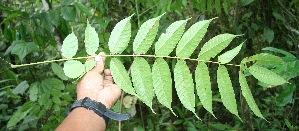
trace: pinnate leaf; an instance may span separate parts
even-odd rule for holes
[[[111,33],[108,44],[111,54],[120,54],[125,50],[128,45],[131,35],[131,25],[130,20],[133,15],[130,16],[124,19],[117,23]]]
[[[76,78],[83,75],[85,72],[85,67],[80,61],[74,60],[69,60],[65,62],[64,65],[63,69],[66,76],[68,76],[70,78]]]
[[[204,108],[208,111],[215,117],[212,110],[212,96],[211,85],[209,71],[207,65],[203,62],[199,62],[196,68],[195,73],[195,78],[197,94],[198,95],[201,102]]]
[[[184,60],[178,60],[175,66],[174,70],[174,74],[175,88],[177,92],[179,98],[181,102],[184,106],[186,108],[195,114],[195,115],[199,120],[199,118],[195,113],[195,102],[194,85],[193,80],[191,75],[189,69]]]
[[[62,55],[66,58],[73,58],[71,57],[75,56],[76,53],[78,49],[78,40],[73,31],[71,34],[70,34],[64,39],[63,44],[61,49]]]
[[[251,110],[253,111],[255,115],[263,119],[265,119],[261,113],[258,107],[255,102],[249,87],[246,80],[245,76],[240,70],[239,72],[239,82],[241,87],[242,93],[242,94],[244,97]]]
[[[231,50],[228,51],[224,53],[218,57],[218,61],[223,64],[230,62],[239,52],[240,51],[242,46],[244,42],[243,43],[236,47]]]
[[[225,48],[229,45],[229,43],[238,35],[226,34],[221,34],[214,37],[204,44],[198,56],[198,59],[203,60],[209,60],[214,57],[219,53]]]
[[[133,50],[135,54],[142,54],[146,53],[152,44],[155,39],[156,36],[158,31],[160,17],[161,18],[164,14],[161,15],[155,18],[150,19],[143,23],[138,31],[133,43]]]
[[[172,97],[172,80],[170,70],[168,65],[166,61],[162,58],[157,58],[152,68],[152,75],[154,90],[158,100],[159,100],[160,103],[170,109],[173,114],[175,114],[172,109],[171,107]]]
[[[253,65],[249,67],[249,71],[254,77],[260,81],[265,83],[271,85],[275,86],[285,84],[283,83],[287,83],[287,81],[282,78],[282,77],[271,71],[263,67],[255,65]]]
[[[132,81],[137,94],[140,100],[150,107],[153,112],[154,112],[152,108],[152,102],[154,95],[153,86],[153,82],[152,77],[151,70],[149,65],[145,59],[141,57],[136,57],[131,66],[131,71]]]
[[[125,92],[132,95],[136,95],[134,88],[133,89],[132,84],[129,76],[124,66],[121,62],[121,61],[116,58],[112,58],[110,62],[110,67],[111,73],[116,84]]]
[[[98,50],[99,44],[99,40],[98,35],[94,28],[90,26],[89,22],[87,20],[87,26],[85,30],[85,39],[84,41],[87,54],[91,55],[96,54],[94,53]]]
[[[176,51],[176,55],[179,57],[183,58],[187,58],[191,56],[191,55],[194,51],[198,45],[199,43],[202,39],[207,31],[207,29],[210,23],[215,18],[208,20],[200,21],[192,25],[184,34],[180,40],[177,46]]]
[[[185,20],[183,20],[177,21],[171,24],[166,30],[166,32],[161,34],[158,40],[155,44],[155,54],[159,56],[168,56],[173,50],[180,39],[184,31],[185,27],[186,24],[189,19]]]
[[[262,53],[254,55],[250,57],[245,61],[254,61],[256,65],[261,65],[276,64],[282,64],[283,62],[283,61],[280,57],[267,53]]]
[[[241,121],[241,119],[238,114],[237,106],[234,92],[230,78],[227,70],[225,66],[221,65],[218,67],[217,74],[217,81],[219,90],[223,104],[226,108],[228,110],[233,114],[235,114]]]
[[[68,80],[68,77],[65,75],[62,67],[56,63],[52,63],[51,66],[51,67],[53,71],[60,79],[64,80]]]

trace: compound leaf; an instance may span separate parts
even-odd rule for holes
[[[78,40],[73,31],[71,34],[70,34],[64,39],[63,44],[61,49],[62,55],[66,58],[73,58],[71,57],[75,56],[76,53],[78,49]]]
[[[261,65],[276,64],[282,64],[283,62],[283,61],[280,57],[267,53],[262,53],[254,55],[250,57],[245,61],[254,61],[256,65]]]
[[[51,67],[53,71],[60,79],[64,80],[68,80],[68,77],[65,75],[62,67],[56,63],[52,63],[51,66]]]
[[[120,54],[125,50],[128,45],[131,35],[131,25],[130,20],[133,15],[130,16],[124,19],[117,23],[111,33],[108,44],[111,54]]]
[[[260,81],[270,85],[271,85],[275,86],[280,85],[288,82],[282,78],[282,77],[271,71],[263,67],[257,66],[258,65],[253,65],[249,67],[249,71],[254,77]]]
[[[68,76],[70,78],[76,78],[84,74],[85,72],[85,67],[80,61],[74,60],[69,60],[65,62],[64,65],[63,69],[66,76]]]
[[[155,54],[159,56],[168,56],[173,50],[180,39],[184,31],[185,27],[186,24],[189,19],[185,20],[183,20],[177,21],[171,24],[166,30],[166,32],[161,34],[158,40],[155,44]]]
[[[224,53],[218,57],[218,61],[223,64],[230,62],[239,52],[240,51],[242,46],[244,42],[243,43],[236,47]]]
[[[225,48],[229,45],[229,43],[238,35],[226,34],[221,34],[214,37],[204,44],[198,56],[198,59],[201,60],[210,60],[210,58],[214,57],[219,53]]]
[[[210,23],[214,18],[209,20],[200,21],[192,25],[184,34],[180,40],[177,46],[176,50],[176,54],[177,56],[182,58],[186,58],[190,57],[192,53],[198,45],[199,43],[202,39],[207,31],[207,29]]]
[[[265,119],[261,113],[258,107],[255,102],[249,87],[246,80],[245,75],[241,72],[243,71],[239,71],[239,82],[241,87],[242,93],[242,94],[244,97],[251,110],[253,111],[255,115],[263,119]]]
[[[225,66],[221,65],[219,65],[217,72],[217,81],[219,90],[223,104],[226,108],[228,110],[233,114],[235,114],[241,121],[241,119],[238,114],[237,106],[235,97],[234,90],[232,86],[232,84],[227,70]]]
[[[88,21],[87,22],[87,26],[85,30],[85,39],[84,41],[87,54],[91,55],[96,54],[94,53],[98,50],[99,44],[99,40],[97,32],[96,33],[95,28],[91,27]]]
[[[185,107],[196,115],[197,118],[199,119],[197,115],[195,113],[195,102],[194,85],[193,80],[191,75],[189,69],[184,60],[178,60],[175,66],[174,70],[174,74],[175,88],[177,92],[179,98],[181,102],[184,106]]]
[[[154,112],[152,108],[152,102],[154,95],[153,86],[153,82],[152,77],[151,70],[149,65],[145,59],[141,57],[136,57],[131,66],[131,71],[132,81],[137,94],[140,100],[150,107],[153,112]]]
[[[133,50],[135,54],[142,54],[146,53],[152,44],[156,36],[158,31],[159,21],[160,19],[165,13],[155,18],[150,19],[143,23],[138,31],[133,43]]]
[[[110,67],[111,73],[116,84],[125,92],[132,95],[136,95],[134,88],[133,89],[132,84],[129,76],[127,71],[126,70],[124,66],[121,62],[121,61],[116,58],[112,58],[110,62]]]
[[[195,73],[195,78],[197,94],[198,95],[201,102],[204,108],[208,111],[215,117],[212,110],[212,97],[211,84],[210,80],[209,71],[207,65],[203,62],[199,62],[196,68]]]
[[[160,103],[170,109],[173,114],[175,114],[172,109],[171,107],[172,97],[172,82],[171,73],[168,65],[166,61],[162,58],[157,58],[152,68],[152,75],[154,90],[158,100],[159,100]]]

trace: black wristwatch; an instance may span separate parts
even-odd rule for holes
[[[75,101],[70,108],[69,112],[71,112],[74,108],[79,107],[83,107],[89,110],[92,110],[97,114],[102,117],[105,121],[106,125],[108,124],[109,118],[114,120],[121,121],[128,120],[130,118],[130,114],[124,114],[116,112],[113,111],[106,108],[106,106],[101,103],[91,99],[87,97],[83,98],[85,99],[77,100]]]

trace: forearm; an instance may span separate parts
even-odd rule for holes
[[[74,109],[73,109],[70,113],[57,128],[56,130],[59,131],[104,131],[106,128],[105,120],[101,117],[97,115],[94,111],[90,110],[85,109],[87,108],[82,107],[78,107]]]

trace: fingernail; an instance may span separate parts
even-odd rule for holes
[[[99,57],[98,54],[95,58],[95,61],[101,61],[100,55]]]

